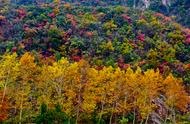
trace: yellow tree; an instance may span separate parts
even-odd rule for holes
[[[126,76],[126,71],[121,71],[120,69],[116,69],[116,70],[113,75],[114,77],[115,75],[115,79],[113,79],[117,82],[116,89],[115,93],[116,93],[118,98],[117,99],[117,107],[116,105],[117,114],[122,115],[122,119],[124,119],[124,118],[131,110],[133,104],[132,104],[130,100],[131,95],[129,91],[130,91],[129,88],[129,87]]]
[[[87,74],[87,82],[85,86],[84,92],[83,93],[83,97],[82,97],[83,99],[82,110],[85,111],[89,118],[91,117],[90,114],[92,114],[96,108],[98,101],[99,101],[97,95],[96,97],[97,84],[97,80],[96,80],[98,76],[98,72],[97,70],[93,68],[89,68]]]
[[[64,86],[64,82],[65,76],[64,76],[66,72],[66,68],[70,65],[68,61],[64,58],[63,58],[58,62],[54,62],[53,65],[43,65],[41,71],[42,72],[40,76],[38,76],[40,82],[36,84],[39,94],[38,101],[38,105],[40,105],[43,103],[44,103],[50,106],[48,107],[52,107],[56,104],[60,104],[63,102],[64,98],[63,90]]]
[[[78,102],[77,107],[77,109],[76,122],[77,123],[79,119],[79,115],[81,111],[82,107],[83,101],[82,97],[84,90],[86,87],[85,87],[87,83],[87,73],[89,69],[89,65],[87,61],[83,60],[80,60],[78,63],[78,72],[77,74],[79,75],[76,75],[76,79],[77,78],[79,82],[76,82],[76,90],[79,90],[75,93],[79,94],[77,96],[77,104]]]
[[[131,99],[134,106],[133,107],[134,109],[138,109],[139,113],[140,112],[142,118],[142,122],[146,117],[146,122],[144,123],[147,123],[149,115],[155,108],[156,107],[154,103],[153,105],[153,100],[159,97],[160,92],[162,89],[162,80],[163,80],[161,75],[158,71],[156,72],[153,70],[147,70],[147,71],[143,73],[139,67],[134,73],[130,68],[127,71],[126,76],[130,94]],[[135,114],[135,111],[134,112]]]
[[[119,113],[123,114],[123,118],[124,116],[127,112],[128,110],[126,109],[130,106],[129,105],[127,102],[128,89],[127,89],[126,85],[125,72],[120,69],[121,68],[116,68],[112,73],[111,77],[113,78],[110,78],[111,80],[110,84],[107,87],[108,93],[106,98],[108,98],[108,102],[110,105],[109,109],[108,107],[108,112],[110,112],[110,115],[109,124],[112,124],[112,119],[114,114],[121,114]],[[124,104],[122,106],[120,103],[120,107],[119,104],[119,103],[123,102],[122,103]],[[123,107],[123,110],[121,110],[121,106]]]
[[[174,78],[172,74],[171,74],[167,76],[163,83],[164,85],[164,90],[166,99],[166,103],[169,107],[172,113],[172,119],[173,123],[176,123],[176,115],[175,111],[178,110],[185,112],[187,111],[188,104],[190,104],[190,98],[188,94],[185,90],[182,84],[182,81],[183,80]]]
[[[120,114],[118,113],[126,114],[127,108],[128,110],[127,96],[128,92],[126,86],[127,88],[125,77],[125,72],[118,68],[115,69],[111,67],[105,67],[101,70],[97,70],[93,68],[88,69],[87,78],[88,76],[87,81],[83,94],[83,104],[82,108],[91,118],[90,114],[94,112],[98,112],[99,120],[99,124],[101,120],[103,115],[109,115],[110,117],[109,122],[110,124],[112,123],[112,119],[114,114]]]
[[[103,69],[99,71],[97,76],[92,82],[92,87],[91,89],[95,90],[93,91],[96,97],[95,99],[97,100],[96,102],[101,106],[97,106],[97,110],[99,115],[99,124],[101,120],[103,115],[106,114],[111,113],[109,112],[113,113],[115,108],[115,101],[116,97],[114,91],[115,93],[116,81],[115,83],[113,74],[114,70],[112,67],[104,67]]]
[[[0,61],[0,88],[4,89],[3,90],[3,93],[1,101],[2,104],[7,93],[7,88],[8,90],[10,89],[6,87],[11,87],[16,80],[18,75],[18,59],[16,58],[17,56],[15,52],[14,54],[10,55],[12,54],[7,54],[3,55],[1,60]]]
[[[69,117],[77,116],[79,107],[78,105],[79,103],[77,95],[79,95],[79,91],[81,87],[80,82],[80,80],[81,76],[79,72],[79,68],[78,63],[72,63],[67,65],[67,64],[61,63],[63,64],[62,66],[64,67],[63,72],[61,76],[62,81],[63,85],[62,89],[63,91],[64,99],[61,104],[63,107],[63,111],[70,116]],[[79,119],[76,119],[76,123],[77,121]]]
[[[63,58],[59,61],[52,64],[54,65],[45,65],[42,69],[42,75],[40,76],[41,80],[39,84],[37,84],[38,89],[40,93],[39,92],[40,95],[38,99],[39,104],[43,103],[44,101],[47,105],[54,106],[55,104],[59,104],[63,106],[63,110],[69,117],[75,116],[76,118],[76,124],[79,119],[79,113],[81,112],[82,102],[82,94],[86,80],[86,75],[88,64],[83,60],[77,63],[70,63],[65,59]]]
[[[15,87],[13,91],[13,94],[16,105],[16,109],[17,107],[19,110],[19,123],[23,122],[22,121],[23,113],[24,108],[26,110],[28,110],[24,112],[26,112],[33,109],[29,101],[31,101],[33,99],[31,94],[34,87],[33,86],[33,82],[35,81],[36,77],[35,78],[36,68],[37,68],[35,62],[34,63],[34,58],[30,53],[26,52],[20,59],[18,67],[19,69],[19,73],[17,80],[14,85]]]

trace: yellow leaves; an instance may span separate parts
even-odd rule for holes
[[[20,64],[25,66],[29,68],[35,68],[36,64],[34,62],[34,58],[30,53],[26,52],[21,58],[20,60]]]
[[[16,53],[15,53],[11,55],[9,54],[5,54],[2,58],[0,62],[1,63],[0,66],[0,83],[1,81],[0,85],[2,82],[3,84],[6,83],[5,81],[11,82],[16,80],[15,79],[16,75],[18,75],[18,61],[16,57],[17,57]]]
[[[35,60],[34,56],[33,56],[29,53],[27,52],[20,58],[19,63],[19,67],[18,65],[19,69],[19,75],[21,78],[21,82],[24,83],[28,83],[28,81],[34,81],[37,77],[36,71],[37,73],[37,68],[36,64],[34,60]]]
[[[106,49],[107,49],[111,51],[114,51],[114,49],[113,45],[111,41],[109,41],[106,43],[106,47],[105,45]]]
[[[104,23],[103,27],[108,30],[112,30],[117,28],[117,26],[114,21],[115,20],[111,20],[109,21],[105,23]]]
[[[85,92],[84,96],[83,97],[84,100],[82,105],[82,109],[88,113],[90,113],[94,112],[94,111],[96,107],[97,103],[96,99],[94,99],[95,97],[95,93],[91,92],[87,92],[89,91]]]
[[[151,112],[155,109],[155,105],[152,102],[154,99],[159,97],[160,92],[162,85],[162,77],[160,73],[153,70],[147,70],[147,71],[143,73],[141,69],[140,70],[139,66],[135,72],[133,71],[129,68],[127,71],[127,79],[126,79],[128,87],[130,94],[131,95],[127,97],[130,97],[134,99],[133,103],[134,107],[140,108],[139,109],[140,113],[142,117],[142,118],[146,118],[150,113]]]
[[[53,11],[55,15],[59,14],[60,10],[60,0],[54,0],[55,8],[54,7]]]
[[[182,80],[177,79],[170,74],[166,79],[160,72],[152,69],[144,71],[139,67],[134,71],[131,67],[124,71],[119,68],[108,67],[98,70],[90,66],[88,62],[84,60],[78,62],[70,63],[67,59],[63,58],[57,62],[50,64],[45,64],[37,65],[33,56],[29,53],[26,53],[19,59],[16,54],[5,54],[0,61],[0,87],[4,88],[7,81],[8,86],[7,87],[7,92],[6,96],[11,99],[11,101],[17,109],[25,111],[35,109],[30,106],[38,106],[43,103],[53,107],[54,105],[59,104],[63,107],[63,111],[70,116],[75,116],[77,112],[83,112],[89,114],[89,118],[95,110],[98,115],[114,113],[120,115],[130,113],[134,110],[144,119],[152,112],[156,110],[158,106],[154,101],[159,98],[171,108],[177,110],[186,111],[187,106],[190,102],[189,96],[185,91],[182,85]],[[161,96],[165,97],[165,99],[159,97]]]

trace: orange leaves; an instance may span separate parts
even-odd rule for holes
[[[34,58],[30,53],[26,52],[21,58],[20,60],[20,64],[26,66],[28,68],[35,68],[36,66],[36,64],[34,62]]]
[[[167,98],[166,102],[169,106],[173,108],[176,107],[180,110],[185,112],[187,109],[187,105],[190,104],[190,99],[189,95],[185,92],[184,87],[182,85],[182,81],[180,80],[175,79],[171,74],[163,81],[165,82],[163,82],[165,86],[164,91],[165,89],[165,94]]]
[[[70,14],[66,14],[66,16],[71,23],[74,28],[77,24],[77,22],[74,16],[75,15]]]
[[[2,21],[6,19],[6,17],[1,15],[0,16],[0,21]]]
[[[190,70],[190,64],[188,64],[187,63],[186,68]]]
[[[23,82],[25,82],[29,81],[34,80],[34,75],[32,74],[36,73],[37,69],[36,65],[34,61],[34,59],[35,61],[34,56],[33,57],[30,53],[26,52],[20,59],[19,64],[19,69]]]
[[[0,122],[7,119],[8,117],[8,101],[5,97],[3,103],[1,100],[0,103]],[[1,93],[0,91],[0,99],[2,99],[3,95],[2,91]]]
[[[64,6],[66,9],[71,9],[71,5],[69,3],[65,3]]]
[[[27,14],[26,10],[24,9],[19,9],[17,10],[16,10],[20,19],[23,19]]]
[[[86,33],[85,31],[85,36],[88,37],[92,37],[94,34],[94,32],[88,31]]]

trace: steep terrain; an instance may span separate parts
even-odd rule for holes
[[[148,10],[136,9],[117,5],[120,4],[125,4],[125,1],[116,3],[112,2],[112,6],[108,5],[104,2],[98,0],[94,3],[86,2],[71,4],[56,0],[52,2],[40,4],[30,0],[31,4],[22,4],[27,1],[20,1],[19,6],[7,3],[0,8],[0,50],[1,55],[0,62],[0,121],[10,123],[74,123],[92,123],[96,124],[129,123],[143,123],[148,124],[157,123],[176,123],[189,124],[189,108],[190,100],[189,96],[190,82],[190,29],[176,23],[174,17],[168,17],[163,14]]]
[[[161,14],[148,11],[143,11],[131,9],[119,6],[115,7],[93,7],[71,6],[67,4],[58,8],[42,6],[43,7],[26,6],[15,8],[2,10],[1,19],[1,51],[3,54],[6,50],[11,51],[17,51],[20,55],[26,51],[32,51],[34,50],[46,56],[50,56],[55,54],[60,56],[64,56],[69,58],[78,60],[82,58],[88,58],[98,64],[109,65],[115,66],[115,63],[123,63],[142,66],[142,68],[159,68],[163,71],[164,66],[168,67],[177,75],[181,75],[189,84],[189,77],[186,71],[187,70],[190,58],[189,51],[190,53],[189,30],[172,21],[172,19]]]
[[[190,4],[189,0],[62,0],[63,4],[65,2],[67,2],[78,5],[87,6],[102,6],[119,5],[136,8],[141,10],[148,9],[157,12],[159,12],[167,16],[171,16],[175,17],[175,21],[187,27],[190,27],[190,14],[189,16],[190,10]],[[49,3],[53,1],[54,0],[16,0],[12,0],[11,3],[15,3],[18,5],[23,5],[23,4],[27,5],[31,4],[35,5],[43,3]]]

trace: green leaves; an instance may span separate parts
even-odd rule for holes
[[[40,124],[44,123],[47,124],[59,123],[63,123],[68,122],[68,119],[65,113],[63,111],[62,113],[61,106],[59,105],[55,106],[55,108],[53,109],[48,109],[48,106],[47,105],[43,103],[41,106],[41,113],[36,117],[35,122],[35,123]]]

